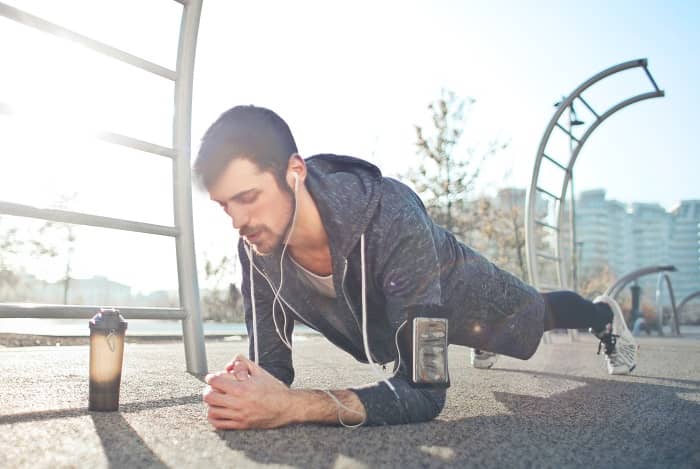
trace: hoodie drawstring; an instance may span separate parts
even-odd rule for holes
[[[366,292],[366,270],[365,247],[365,237],[363,232],[360,237],[361,251],[361,293],[362,315],[362,332],[364,349],[368,362],[377,375],[380,381],[383,381],[399,400],[398,393],[393,385],[386,376],[382,374],[379,366],[373,361],[369,343],[367,327],[368,327]],[[250,297],[253,320],[254,362],[259,365],[259,354],[257,328],[257,319],[254,288],[254,274],[253,269],[255,268],[253,259],[252,246],[248,245],[246,251],[249,258],[250,268]],[[275,316],[275,305],[279,300],[284,318],[284,329],[286,332],[286,314],[280,300],[280,294],[283,281],[282,268],[282,264],[287,245],[285,242],[280,261],[281,267],[280,287],[272,290],[276,293],[273,300],[273,309],[272,314],[276,332],[284,344],[291,350],[292,346],[279,329]],[[296,219],[296,206],[295,211],[287,241],[288,241],[294,227]]]
[[[363,343],[365,352],[368,362],[382,382],[383,381],[399,400],[399,397],[397,392],[393,385],[386,376],[382,374],[380,368],[373,360],[369,345],[367,326],[368,322],[367,318],[366,295],[366,272],[365,249],[365,237],[363,232],[360,239],[361,249],[361,292],[362,314],[362,325]]]
[[[248,256],[249,260],[250,270],[249,274],[250,282],[250,298],[252,310],[253,329],[254,351],[254,362],[259,366],[259,351],[257,329],[257,319],[255,298],[254,289],[254,264],[252,252],[252,247],[246,243],[246,252]]]

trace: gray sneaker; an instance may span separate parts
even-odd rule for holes
[[[607,325],[603,331],[594,334],[600,339],[598,354],[600,354],[601,348],[605,346],[605,360],[607,365],[608,373],[612,375],[621,374],[630,374],[636,367],[639,348],[627,326],[618,303],[612,298],[605,296],[598,296],[593,303],[606,303],[611,309],[613,313],[613,322]]]
[[[497,354],[489,352],[476,349],[472,349],[471,352],[470,362],[473,367],[479,369],[488,369],[492,367],[496,362],[498,358]]]

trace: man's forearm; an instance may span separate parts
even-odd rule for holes
[[[320,390],[292,389],[292,402],[290,407],[292,414],[292,423],[320,423],[354,425],[360,424],[366,420],[366,411],[361,401],[353,391],[343,390],[328,391],[339,401],[341,405],[325,392]]]

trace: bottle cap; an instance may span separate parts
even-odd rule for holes
[[[109,308],[101,308],[97,314],[89,321],[90,330],[124,332],[126,329],[128,324],[117,309]]]

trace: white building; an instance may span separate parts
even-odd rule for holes
[[[682,201],[677,208],[669,212],[658,204],[634,203],[628,206],[618,201],[605,199],[605,190],[598,189],[582,192],[576,202],[576,233],[580,262],[579,269],[580,277],[592,274],[605,265],[618,277],[637,269],[655,265],[675,265],[679,271],[671,275],[677,301],[700,288],[700,200]],[[647,292],[656,288],[656,278],[647,278],[641,284]]]
[[[674,275],[673,284],[679,301],[690,293],[700,290],[700,200],[681,201],[678,207],[672,210],[673,223],[669,243],[669,255],[670,263],[676,266],[678,270]]]

